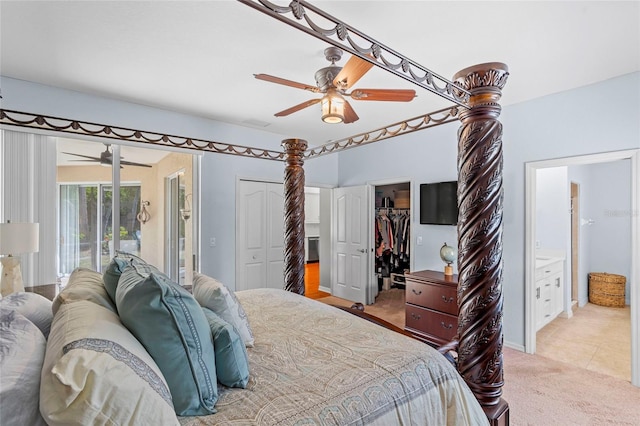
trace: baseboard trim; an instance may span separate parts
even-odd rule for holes
[[[319,291],[325,292],[331,294],[331,289],[323,286],[319,286]]]
[[[504,347],[505,347],[516,350],[521,352],[525,352],[525,348],[524,345],[522,345],[507,341],[504,341]]]

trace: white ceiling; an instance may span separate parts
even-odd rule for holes
[[[306,138],[312,146],[397,122],[451,105],[448,101],[374,66],[353,88],[415,88],[419,96],[410,103],[350,101],[361,120],[352,124],[322,124],[318,105],[279,119],[273,113],[318,96],[302,90],[256,80],[253,73],[266,73],[314,86],[314,71],[329,64],[322,55],[327,44],[236,1],[25,1],[0,1],[1,75],[200,116],[254,128],[258,122],[266,125],[263,129],[284,136]],[[315,5],[362,32],[446,78],[473,64],[498,61],[508,64],[511,74],[502,98],[505,106],[640,70],[640,3],[636,1],[616,2],[571,1],[567,2],[471,1],[311,1]],[[349,57],[347,53],[337,65],[343,65]],[[288,0],[274,2],[286,7]],[[245,141],[220,141],[241,144]],[[252,146],[265,146],[256,141]]]

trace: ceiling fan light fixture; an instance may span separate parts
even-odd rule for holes
[[[326,95],[322,99],[321,103],[322,113],[322,120],[326,123],[335,124],[344,122],[344,106],[345,102],[343,97],[335,90],[329,90]]]

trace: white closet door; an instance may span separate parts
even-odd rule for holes
[[[238,187],[238,213],[237,217],[238,225],[236,284],[236,290],[243,290],[257,288],[284,288],[284,276],[283,272],[284,260],[284,205],[283,184],[240,180]]]

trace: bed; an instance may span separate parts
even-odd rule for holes
[[[456,106],[424,115],[417,126],[404,122],[311,149],[303,139],[283,140],[284,153],[130,129],[20,111],[0,110],[0,123],[9,126],[38,129],[62,134],[69,133],[280,161],[285,163],[285,290],[238,293],[257,332],[255,351],[249,351],[253,374],[248,391],[221,391],[220,411],[212,416],[180,418],[180,424],[215,424],[221,417],[240,424],[313,424],[310,419],[331,415],[338,424],[349,423],[349,415],[355,424],[381,424],[398,423],[416,415],[441,416],[445,409],[431,406],[425,411],[422,399],[429,394],[439,396],[452,411],[445,414],[456,424],[484,422],[488,418],[490,424],[509,424],[508,404],[501,398],[503,381],[502,356],[502,127],[499,121],[501,91],[508,77],[507,65],[499,63],[480,64],[459,71],[450,82],[304,1],[292,2],[289,7],[277,7],[266,1],[239,0],[247,5],[414,83],[430,92],[450,100]],[[304,162],[320,156],[455,120],[462,122],[458,136],[458,218],[459,324],[456,336],[442,351],[454,350],[457,354],[456,370],[436,351],[405,336],[397,335],[331,307],[320,306],[301,297],[304,292]],[[341,350],[351,356],[368,353],[362,364],[371,366],[370,370],[414,374],[422,362],[436,367],[435,381],[446,386],[437,390],[432,382],[416,392],[416,399],[402,397],[387,405],[389,394],[380,394],[380,409],[362,413],[369,371],[356,374],[333,364]],[[294,399],[267,397],[252,393],[261,382],[278,377],[280,381],[269,380],[291,391],[303,375],[315,378],[312,394],[296,392]],[[308,330],[296,335],[282,334],[276,331],[278,321],[283,321],[294,331],[307,315],[317,324],[318,340],[312,340]],[[336,25],[327,31],[312,24],[309,11]],[[353,388],[359,395],[349,401],[349,409],[339,410],[345,403],[339,391],[343,388]],[[394,384],[397,378],[393,374],[384,378],[371,376],[373,389],[389,378]],[[356,46],[348,35],[355,33],[369,46]],[[283,301],[292,311],[286,315],[274,306]],[[406,355],[393,357],[400,347],[407,348]],[[241,400],[248,406],[240,410],[235,404]],[[388,346],[361,345],[366,341]],[[317,378],[317,370],[331,373]],[[331,341],[335,346],[331,350],[323,344]],[[302,411],[288,411],[292,406],[301,407]],[[389,409],[391,405],[401,410],[402,414]],[[285,407],[272,405],[280,399]],[[486,418],[478,419],[481,411]],[[411,389],[412,384],[400,387]]]
[[[187,426],[218,424],[273,425],[351,424],[384,425],[398,424],[477,425],[486,423],[486,416],[462,379],[449,362],[441,354],[420,342],[381,328],[346,312],[284,290],[259,289],[236,292],[248,316],[255,338],[255,346],[249,350],[251,375],[247,389],[222,388],[216,407],[218,412],[210,416],[180,418],[180,424]]]

